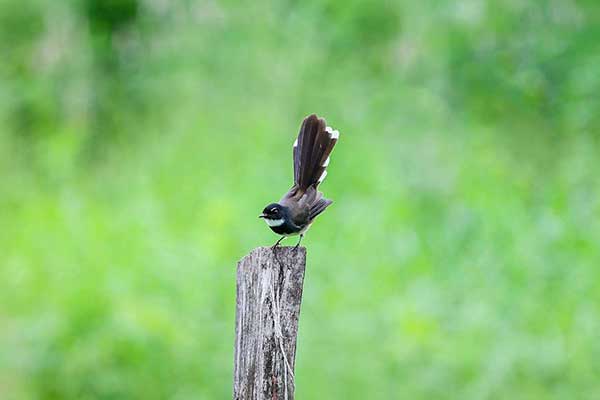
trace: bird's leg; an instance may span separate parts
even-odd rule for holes
[[[299,246],[304,235],[305,234],[300,234],[300,237],[297,243],[294,247],[294,250],[296,250]]]
[[[286,237],[284,236],[282,236],[271,248],[274,252],[275,250],[278,246],[281,241]]]

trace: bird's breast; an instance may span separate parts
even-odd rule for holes
[[[276,233],[282,235],[289,236],[294,235],[299,233],[303,229],[296,226],[290,222],[284,220],[281,224],[277,225],[269,225],[271,229],[272,230]]]

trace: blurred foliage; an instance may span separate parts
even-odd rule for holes
[[[600,7],[596,1],[461,0],[448,2],[306,0],[274,2],[127,0],[0,0],[0,372],[0,391],[2,399],[218,399],[230,397],[233,361],[235,261],[256,245],[269,245],[277,238],[255,217],[265,204],[277,199],[291,184],[291,144],[303,116],[316,111],[342,132],[323,190],[336,201],[305,238],[309,256],[297,358],[297,394],[305,399],[593,399],[600,391],[600,270],[600,205],[598,139],[600,107]]]

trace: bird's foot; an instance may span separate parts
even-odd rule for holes
[[[282,236],[272,247],[271,245],[271,249],[274,253],[277,247],[278,247],[280,243],[285,237],[286,236]]]
[[[301,234],[299,239],[297,243],[294,247],[295,248],[293,248],[295,252],[299,247],[303,237],[303,235]]]

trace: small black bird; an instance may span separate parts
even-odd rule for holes
[[[299,246],[304,234],[317,216],[322,213],[333,201],[323,198],[323,194],[317,190],[318,185],[323,181],[327,174],[326,169],[330,161],[329,157],[339,137],[339,132],[326,125],[326,121],[313,114],[303,120],[298,137],[293,146],[294,176],[294,184],[278,203],[273,203],[266,206],[260,216],[274,232],[283,236],[275,243],[274,248],[286,237],[299,234],[300,238],[295,247]]]

